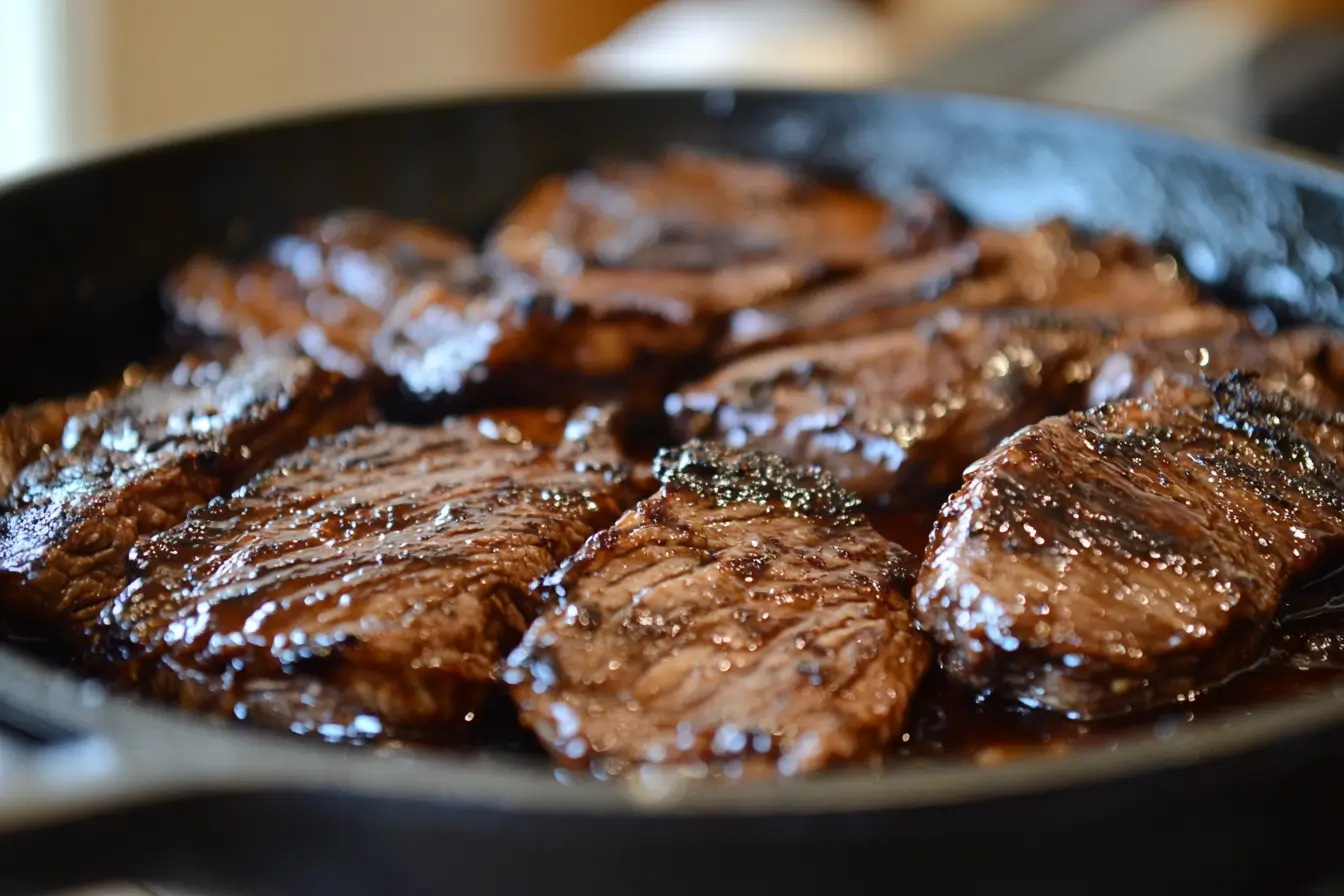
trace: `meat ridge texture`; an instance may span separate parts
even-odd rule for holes
[[[1088,238],[1060,219],[1021,232],[979,227],[961,238],[935,242],[916,254],[882,260],[849,277],[799,290],[734,312],[719,354],[724,358],[786,345],[830,341],[908,327],[949,309],[964,311],[1017,309],[1132,319],[1194,306],[1199,294],[1172,259],[1119,234]]]
[[[665,405],[675,431],[682,436],[723,439],[731,447],[774,451],[795,462],[823,465],[866,500],[903,507],[940,501],[956,485],[965,466],[990,450],[1003,437],[1059,408],[1077,404],[1090,373],[1089,360],[1100,337],[1093,327],[1043,318],[1029,320],[945,314],[916,327],[834,342],[784,348],[742,359],[667,397]]]
[[[648,766],[667,766],[697,774],[757,775],[806,773],[843,761],[876,760],[887,741],[899,735],[911,696],[932,658],[931,647],[915,629],[907,595],[916,562],[906,551],[880,537],[855,509],[859,501],[822,470],[793,467],[775,455],[730,452],[708,443],[695,442],[659,453],[654,468],[663,486],[593,538],[541,584],[545,610],[510,657],[504,675],[521,717],[562,765],[609,776]]]
[[[471,246],[463,240],[420,221],[399,220],[366,209],[347,209],[301,223],[295,231],[271,242],[264,257],[236,266],[206,253],[191,259],[168,279],[165,290],[167,303],[176,320],[192,329],[248,347],[281,345],[301,349],[325,368],[357,377],[369,369],[374,338],[391,306],[413,284],[432,281],[457,290],[467,288],[481,278]]]
[[[622,458],[604,414],[589,409],[570,418],[543,413],[452,419],[430,428],[385,424],[350,429],[279,460],[231,495],[194,510],[182,524],[138,544],[132,556],[133,580],[100,619],[100,650],[111,672],[143,692],[184,705],[333,740],[429,740],[453,737],[475,718],[494,680],[496,663],[519,638],[538,608],[529,586],[650,489]]]
[[[1344,418],[1314,410],[1285,393],[1264,392],[1248,374],[1236,374],[1204,386],[1178,389],[1042,421],[1019,432],[967,471],[964,485],[943,508],[914,591],[919,624],[941,645],[943,666],[957,681],[1082,718],[1122,714],[1189,698],[1257,661],[1276,618],[1318,610],[1321,594],[1303,585],[1336,569],[1344,526]]]
[[[370,409],[363,391],[342,377],[321,371],[309,360],[284,354],[238,355],[230,360],[186,358],[165,375],[148,377],[110,399],[92,399],[64,422],[61,446],[47,451],[17,474],[4,501],[7,513],[0,521],[0,605],[11,620],[22,620],[44,634],[78,645],[86,643],[89,623],[126,582],[126,558],[136,539],[179,523],[189,509],[232,487],[278,454],[303,444],[311,434],[329,432],[369,418]]]

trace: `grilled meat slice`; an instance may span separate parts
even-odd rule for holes
[[[1344,345],[1337,333],[1321,328],[1294,329],[1268,337],[1247,328],[1232,327],[1193,335],[1169,336],[1125,342],[1099,364],[1089,389],[1089,405],[1140,397],[1149,397],[1170,386],[1196,386],[1206,378],[1218,378],[1237,370],[1259,373],[1259,386],[1267,391],[1287,391],[1308,405],[1334,411],[1341,409],[1337,364],[1332,363]]]
[[[348,210],[303,223],[295,232],[273,241],[265,258],[235,267],[207,254],[194,258],[167,280],[166,298],[176,320],[210,336],[226,338],[248,347],[275,345],[298,346],[326,368],[354,376],[363,373],[369,361],[373,338],[392,303],[415,282],[430,281],[455,289],[467,288],[481,277],[468,243],[424,223],[397,220],[366,210]]]
[[[189,509],[228,489],[275,456],[303,444],[310,436],[369,419],[368,399],[350,382],[317,369],[311,361],[286,355],[258,355],[228,360],[186,359],[163,377],[149,377],[133,388],[70,417],[64,427],[64,447],[48,452],[17,474],[5,502],[8,514],[0,519],[0,608],[43,632],[77,644],[86,640],[88,623],[126,582],[126,558],[135,539],[177,524]]]
[[[194,510],[183,524],[139,544],[132,558],[133,580],[100,620],[100,651],[120,678],[151,694],[186,705],[333,740],[441,738],[453,734],[479,710],[503,651],[514,645],[537,610],[529,586],[645,492],[596,416],[514,415],[507,418],[456,419],[428,428],[387,425],[350,429],[276,462],[228,498]]]
[[[779,165],[746,161],[676,149],[655,163],[623,162],[541,181],[506,219],[490,241],[490,254],[563,290],[572,300],[608,310],[634,302],[656,301],[682,306],[681,316],[718,315],[791,290],[831,272],[861,269],[891,256],[914,253],[949,240],[954,227],[945,205],[925,193],[895,205],[856,191],[814,183]]]
[[[553,403],[572,406],[583,400],[622,400],[635,412],[656,414],[664,395],[710,340],[715,325],[709,317],[680,314],[685,309],[674,303],[652,302],[605,309],[591,303],[577,303],[540,288],[527,276],[514,273],[495,277],[486,292],[453,291],[433,282],[419,285],[396,305],[374,342],[374,354],[381,367],[413,395],[447,407],[468,408],[487,400],[497,404]]]
[[[966,465],[989,451],[1001,438],[1061,407],[1075,407],[1091,369],[1086,365],[1102,338],[1097,328],[1064,320],[945,314],[916,328],[830,343],[786,348],[745,358],[668,397],[665,408],[680,435],[721,438],[731,446],[773,451],[800,463],[820,463],[866,500],[908,506],[941,499],[956,486]]]
[[[719,347],[719,356],[727,358],[781,346],[832,341],[909,327],[951,305],[941,299],[957,281],[973,272],[978,254],[972,241],[941,247],[916,256],[885,261],[839,282],[829,283],[784,296],[772,302],[737,310],[729,318],[728,330]]]
[[[523,719],[562,764],[611,776],[643,764],[710,765],[731,774],[804,773],[841,761],[873,758],[900,730],[912,694],[931,660],[931,648],[915,629],[906,596],[915,563],[909,553],[880,537],[854,509],[858,500],[818,469],[794,469],[778,456],[732,453],[702,442],[660,452],[654,467],[664,486],[589,541],[541,586],[549,606],[510,657],[504,675]]]
[[[884,262],[843,281],[789,294],[733,313],[721,353],[727,357],[778,346],[834,340],[911,326],[948,308],[966,311],[1015,308],[1092,314],[1113,319],[1131,319],[1193,306],[1198,294],[1172,261],[1118,234],[1090,240],[1079,235],[1065,222],[1056,220],[1023,232],[978,229],[961,242],[936,244],[926,253]]]
[[[1106,716],[1160,705],[1216,684],[1256,659],[1277,614],[1318,610],[1320,595],[1305,585],[1337,567],[1339,539],[1344,535],[1344,418],[1313,412],[1284,393],[1262,393],[1248,375],[1236,375],[1202,388],[1179,390],[1046,420],[1019,432],[966,472],[965,484],[943,509],[914,592],[920,625],[941,644],[944,668],[965,684],[1080,717]]]

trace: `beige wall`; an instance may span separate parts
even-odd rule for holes
[[[99,76],[89,89],[102,95],[104,136],[120,139],[217,120],[246,117],[344,100],[468,87],[496,82],[517,74],[520,64],[515,22],[521,0],[397,0],[390,2],[351,0],[96,0],[97,15],[85,26],[82,12],[72,25],[101,31],[103,42]],[[72,0],[83,9],[89,0]]]

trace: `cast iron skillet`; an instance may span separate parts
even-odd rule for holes
[[[314,744],[127,701],[8,647],[0,650],[0,891],[15,892],[105,878],[143,878],[248,893],[829,893],[858,887],[983,893],[1029,886],[1068,886],[1082,892],[1287,893],[1329,871],[1344,783],[1344,695],[1270,705],[1248,716],[1137,737],[1119,748],[978,769],[959,762],[829,774],[808,780],[735,786],[654,778],[617,784],[560,783],[543,764],[502,755],[389,754]],[[816,170],[852,173],[879,191],[926,183],[950,197],[975,220],[1021,226],[1052,214],[1170,244],[1192,271],[1230,301],[1264,303],[1283,317],[1344,325],[1344,172],[1280,153],[1222,145],[1096,116],[998,99],[941,94],[712,91],[545,94],[358,110],[161,145],[46,175],[0,193],[0,281],[6,316],[0,335],[0,400],[21,400],[83,387],[159,346],[157,277],[203,246],[239,251],[304,216],[352,203],[430,219],[477,235],[539,176],[605,155],[649,155],[672,141],[799,161]]]

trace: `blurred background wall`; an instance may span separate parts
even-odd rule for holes
[[[722,81],[850,84],[898,81],[1022,93],[1249,129],[1255,123],[1242,115],[1244,65],[1239,65],[1285,20],[1339,15],[1338,0],[652,0],[11,0],[0,0],[0,177],[100,146],[172,131],[326,105],[406,94],[443,94],[552,77],[630,82]],[[1344,44],[1315,53],[1344,60]]]

